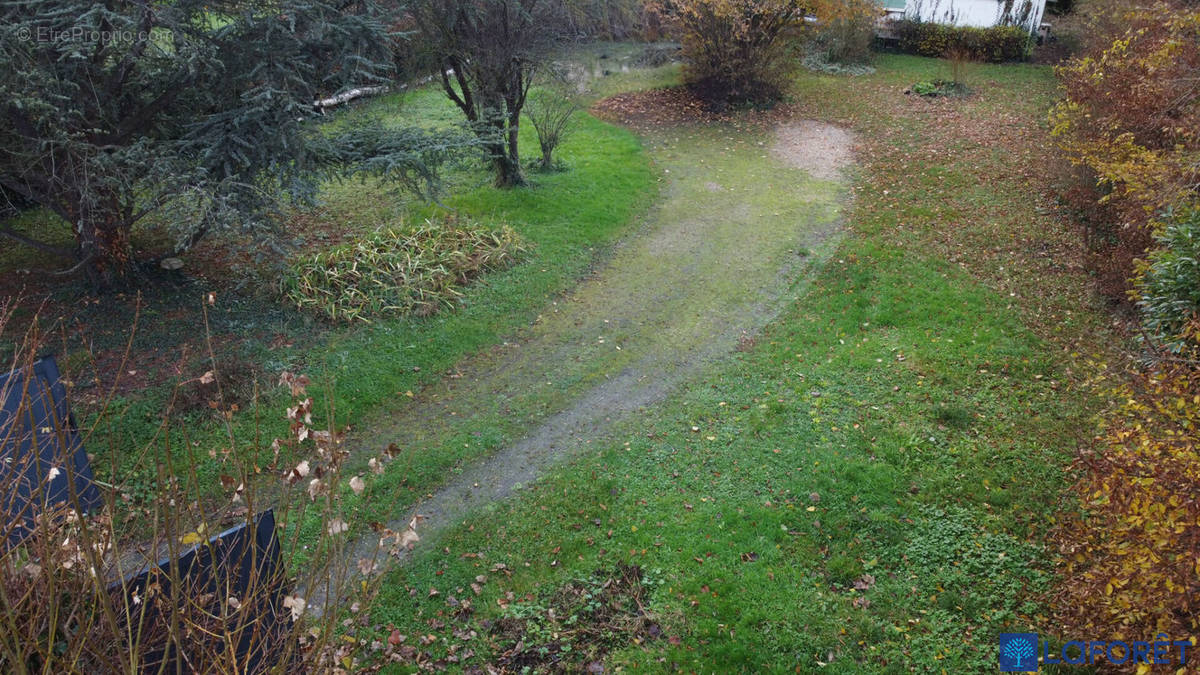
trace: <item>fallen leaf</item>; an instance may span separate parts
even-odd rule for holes
[[[288,595],[283,600],[283,608],[291,610],[293,621],[298,620],[303,614],[307,603],[303,597],[296,595]]]
[[[876,581],[872,575],[868,574],[864,574],[858,579],[853,582],[853,587],[858,590],[867,590],[874,586]]]

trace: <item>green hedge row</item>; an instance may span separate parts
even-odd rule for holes
[[[1019,61],[1027,58],[1032,44],[1030,35],[1025,29],[1015,26],[999,26],[988,28],[946,25],[904,18],[894,24],[900,51],[933,57],[943,57],[952,51],[961,50],[975,60],[994,62]]]
[[[1149,253],[1145,262],[1138,265],[1139,276],[1135,283],[1137,302],[1142,311],[1145,323],[1150,332],[1165,342],[1171,351],[1179,352],[1189,347],[1195,350],[1200,335],[1188,334],[1196,329],[1193,322],[1200,320],[1200,209],[1190,208],[1169,216],[1153,236],[1160,247]]]

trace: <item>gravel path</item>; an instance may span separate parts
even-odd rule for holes
[[[392,441],[405,448],[419,449],[427,436],[421,429],[450,408],[460,421],[476,410],[500,410],[524,397],[546,396],[549,391],[567,391],[551,399],[561,404],[515,442],[458,473],[430,497],[395,514],[392,529],[403,529],[413,511],[425,516],[420,533],[426,541],[441,528],[464,521],[475,509],[502,499],[605,434],[606,428],[631,412],[652,406],[762,329],[796,295],[808,269],[831,253],[840,227],[840,214],[845,192],[840,173],[851,163],[853,137],[843,129],[801,120],[760,133],[718,124],[662,128],[643,136],[650,154],[664,173],[664,197],[638,231],[619,244],[608,263],[544,313],[515,343],[460,364],[458,375],[424,391],[399,414],[364,425],[371,438],[350,439],[353,445],[378,447]],[[370,535],[350,548],[355,559],[372,555],[377,542]]]

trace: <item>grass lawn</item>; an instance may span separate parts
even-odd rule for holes
[[[406,563],[390,573],[368,624],[402,635],[414,658],[459,668],[497,661],[512,667],[583,669],[599,661],[609,670],[908,672],[975,672],[995,669],[996,633],[1043,629],[1052,559],[1042,542],[1070,477],[1064,471],[1096,405],[1077,380],[1082,360],[1108,348],[1104,309],[1093,300],[1066,232],[1045,199],[1044,112],[1055,94],[1051,70],[1024,65],[979,67],[973,75],[977,93],[967,100],[930,101],[902,94],[911,83],[943,74],[944,62],[884,55],[875,74],[856,78],[800,74],[791,114],[847,125],[861,140],[847,235],[786,311],[740,352],[683,385],[668,399],[598,433],[587,453],[520,492],[421,543]]]

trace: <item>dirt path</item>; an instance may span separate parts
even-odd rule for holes
[[[564,299],[555,303],[514,343],[461,364],[460,375],[420,392],[413,404],[393,417],[369,423],[372,438],[419,451],[434,436],[429,427],[460,424],[474,413],[534,405],[548,412],[519,440],[464,469],[428,498],[395,514],[394,528],[402,528],[413,510],[425,516],[420,535],[426,539],[440,528],[463,520],[474,509],[507,497],[551,466],[605,435],[606,428],[630,412],[656,404],[699,373],[711,361],[722,358],[755,335],[795,295],[807,269],[830,254],[838,233],[844,183],[842,173],[850,165],[853,137],[839,128],[804,120],[765,130],[741,129],[722,124],[660,128],[644,138],[667,183],[661,204],[648,216],[643,226],[618,246],[610,261]],[[376,543],[368,536],[352,555],[369,557]]]

